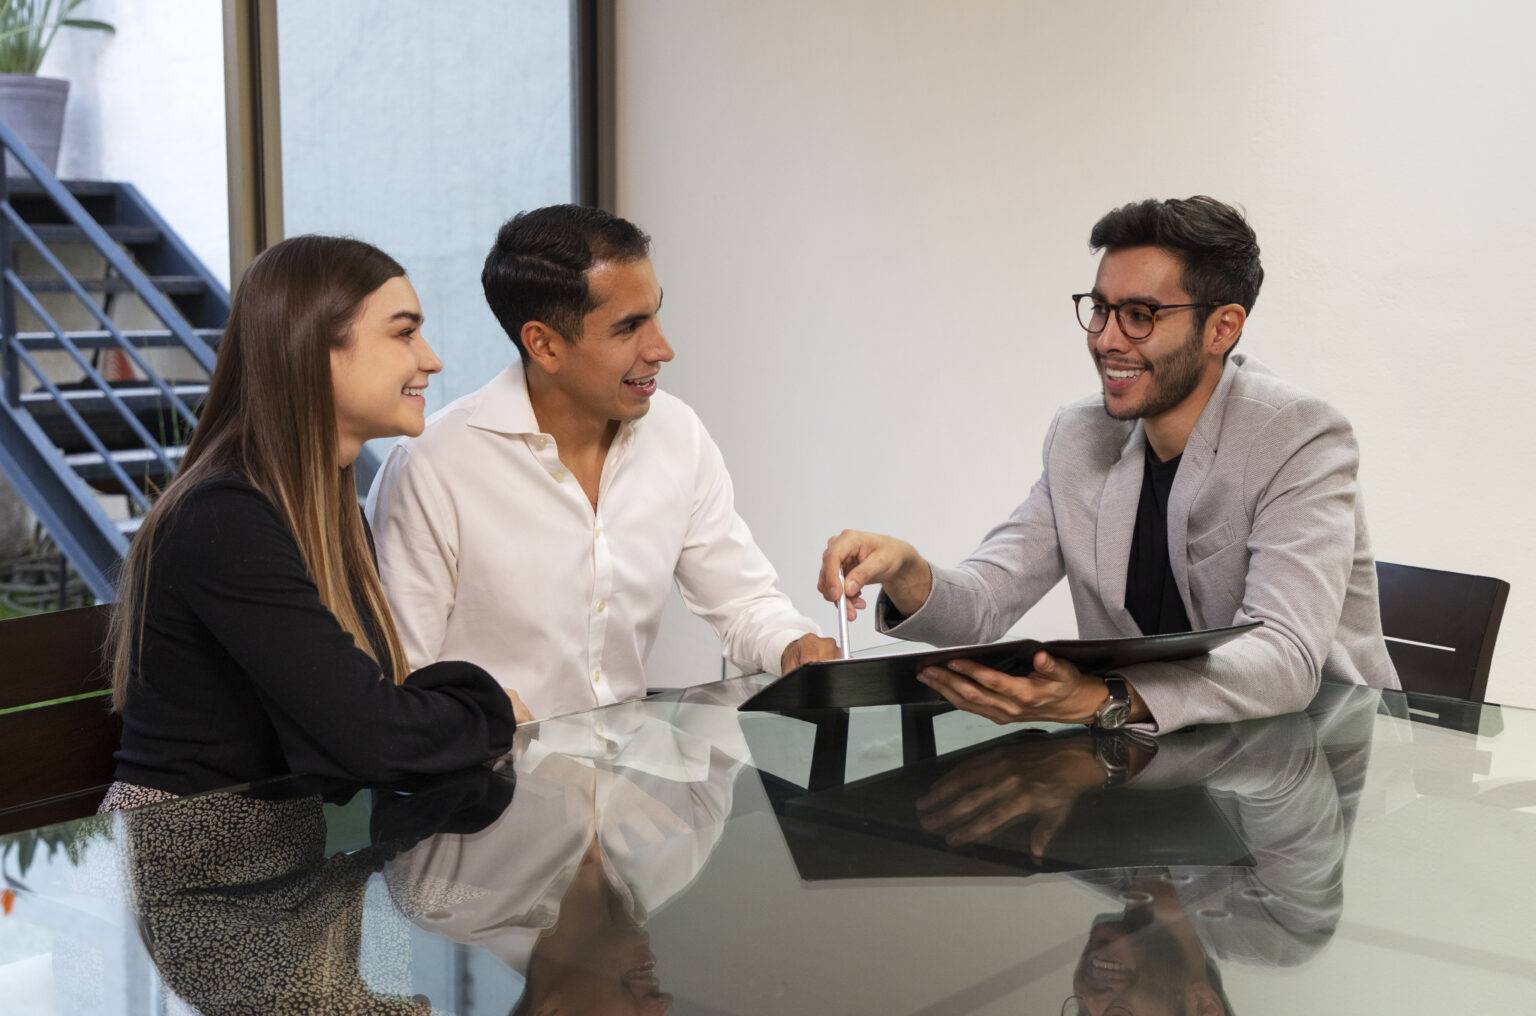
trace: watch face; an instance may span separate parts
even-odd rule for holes
[[[1129,718],[1130,708],[1128,703],[1120,701],[1111,701],[1103,707],[1096,720],[1096,725],[1103,729],[1116,729],[1122,727]]]
[[[1127,768],[1130,761],[1130,752],[1124,738],[1120,736],[1099,738],[1096,745],[1101,763],[1108,769],[1113,771]]]

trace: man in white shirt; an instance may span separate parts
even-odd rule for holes
[[[560,205],[522,213],[502,225],[481,276],[488,302],[521,356],[488,385],[435,413],[422,436],[396,445],[376,480],[368,501],[384,587],[411,666],[462,658],[486,667],[538,719],[645,696],[645,665],[674,579],[690,609],[713,626],[736,666],[779,674],[809,661],[835,657],[837,648],[776,587],[776,574],[734,508],[732,485],[720,452],[690,407],[656,388],[660,367],[674,357],[657,317],[663,296],[649,257],[649,238],[633,224],[599,209]]]

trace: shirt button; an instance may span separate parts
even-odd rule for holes
[[[598,600],[595,606],[596,612],[600,614],[606,611],[606,600]]]
[[[594,529],[594,539],[600,538],[602,534],[602,529],[601,525],[597,525]]]
[[[548,440],[541,436],[534,438],[532,442],[533,446],[536,450],[544,450],[548,444]]]
[[[567,478],[568,474],[564,469],[557,469],[550,475],[558,482],[562,482]]]
[[[595,683],[599,683],[602,677],[601,670],[595,668],[592,672],[592,681]]]

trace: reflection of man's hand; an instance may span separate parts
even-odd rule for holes
[[[1097,759],[1093,734],[1086,733],[1066,738],[1054,738],[1003,746],[969,760],[944,775],[917,804],[924,830],[943,835],[951,846],[986,841],[1015,823],[1031,817],[1039,819],[1029,841],[1030,854],[1039,859],[1070,814],[1079,795],[1104,785],[1106,772]]]

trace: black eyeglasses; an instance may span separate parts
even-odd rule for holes
[[[1141,301],[1127,301],[1112,305],[1092,293],[1073,294],[1079,324],[1091,335],[1099,335],[1107,325],[1111,311],[1115,316],[1121,332],[1130,340],[1139,341],[1150,336],[1160,315],[1170,311],[1197,308],[1210,309],[1224,305],[1219,303],[1194,303],[1163,305]]]

